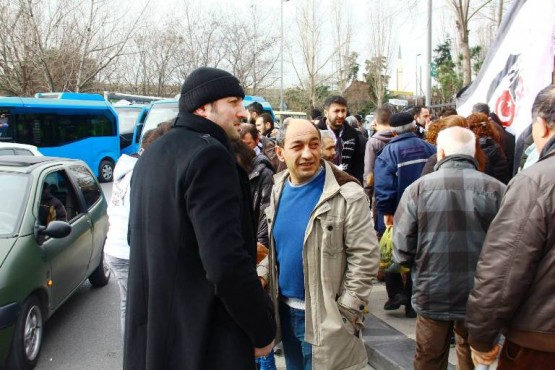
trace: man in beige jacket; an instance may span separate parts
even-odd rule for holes
[[[269,228],[270,250],[267,263],[259,268],[259,275],[270,284],[270,294],[275,306],[288,370],[307,369],[331,370],[348,369],[353,370],[367,368],[367,356],[361,333],[363,325],[363,311],[368,302],[373,280],[378,270],[379,255],[376,236],[372,227],[368,200],[357,180],[320,159],[321,136],[318,130],[309,120],[292,120],[282,128],[277,141],[276,151],[280,160],[286,163],[288,170],[276,175],[270,205],[266,211]]]

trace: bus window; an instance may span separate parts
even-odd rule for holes
[[[47,147],[60,146],[83,139],[94,137],[112,136],[116,135],[115,123],[110,121],[107,117],[100,115],[68,115],[46,114],[19,114],[16,118],[16,133],[17,141],[21,143],[34,145],[38,147]]]

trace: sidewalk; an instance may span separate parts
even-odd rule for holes
[[[384,283],[377,282],[374,286],[371,294],[369,308],[370,313],[366,316],[366,328],[363,332],[368,354],[370,364],[377,370],[388,370],[413,369],[412,363],[415,351],[415,331],[416,319],[405,318],[404,306],[395,311],[386,311],[382,308],[387,300],[387,295]],[[449,356],[450,368],[455,369],[456,359],[456,355],[455,348],[451,348]]]
[[[369,360],[372,369],[379,370],[413,370],[413,364],[412,366],[415,350],[415,331],[416,319],[406,318],[403,306],[397,310],[391,311],[387,311],[383,310],[384,303],[387,301],[387,295],[384,283],[377,282],[374,286],[371,294],[369,308],[370,313],[366,317],[366,327],[363,332]],[[449,355],[450,370],[454,370],[457,361],[455,348],[451,348]],[[285,364],[283,356],[276,356],[276,364],[278,370],[286,370]],[[495,362],[491,369],[495,369],[497,365]]]
[[[376,370],[413,370],[412,363],[415,351],[415,329],[416,319],[410,319],[405,317],[404,307],[394,311],[387,311],[383,310],[384,303],[387,301],[387,295],[384,283],[376,282],[371,293],[369,308],[370,313],[366,317],[366,327],[363,332],[364,339],[366,346],[370,365]],[[283,356],[276,356],[276,364],[278,370],[286,370],[285,363]],[[455,349],[451,348],[449,358],[450,364],[456,364],[456,359]],[[454,365],[449,369],[455,369]]]

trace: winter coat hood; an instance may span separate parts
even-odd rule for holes
[[[385,143],[385,144],[389,143],[389,142],[394,136],[393,137],[393,132],[389,130],[382,130],[377,132],[371,137],[377,139]]]
[[[114,182],[120,181],[126,175],[133,170],[138,158],[123,154],[118,161],[114,171],[113,178],[114,176]]]
[[[252,162],[253,168],[248,175],[250,180],[260,175],[261,172],[266,168],[270,169],[273,173],[274,172],[274,168],[271,162],[265,155],[261,154],[255,157]]]

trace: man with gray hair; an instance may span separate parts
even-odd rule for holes
[[[496,179],[478,171],[475,158],[475,137],[472,131],[461,127],[453,127],[440,131],[437,140],[437,156],[439,161],[435,167],[436,171],[417,180],[405,190],[395,214],[394,242],[393,259],[403,265],[412,268],[414,281],[412,304],[418,315],[416,325],[416,351],[413,369],[447,369],[450,343],[450,331],[454,330],[456,337],[458,369],[469,370],[474,368],[467,339],[468,335],[465,325],[466,303],[472,287],[477,263],[488,228],[500,207],[505,185]]]
[[[468,300],[467,319],[469,338],[475,363],[489,363],[498,355],[497,338],[502,330],[506,338],[499,360],[500,369],[551,369],[555,359],[555,167],[555,84],[542,89],[536,98],[532,108],[532,133],[536,149],[540,153],[538,162],[517,174],[508,187],[500,209],[488,232],[476,272],[475,285]]]
[[[383,234],[387,226],[393,226],[393,218],[403,192],[408,186],[420,177],[423,168],[429,157],[436,151],[434,146],[417,137],[414,132],[416,124],[411,114],[404,112],[391,115],[390,124],[394,137],[383,149],[376,160],[374,171],[375,175],[375,195],[378,217],[383,217],[384,223],[378,225],[378,235]],[[389,299],[384,306],[385,311],[398,309],[401,305],[405,305],[405,315],[414,319],[416,315],[410,304],[410,297],[412,293],[412,282],[409,275],[404,283],[400,273],[385,273],[386,287]]]
[[[333,160],[335,156],[336,152],[335,146],[336,142],[335,135],[331,131],[327,130],[320,130],[322,141],[321,152],[322,158],[333,163]]]

